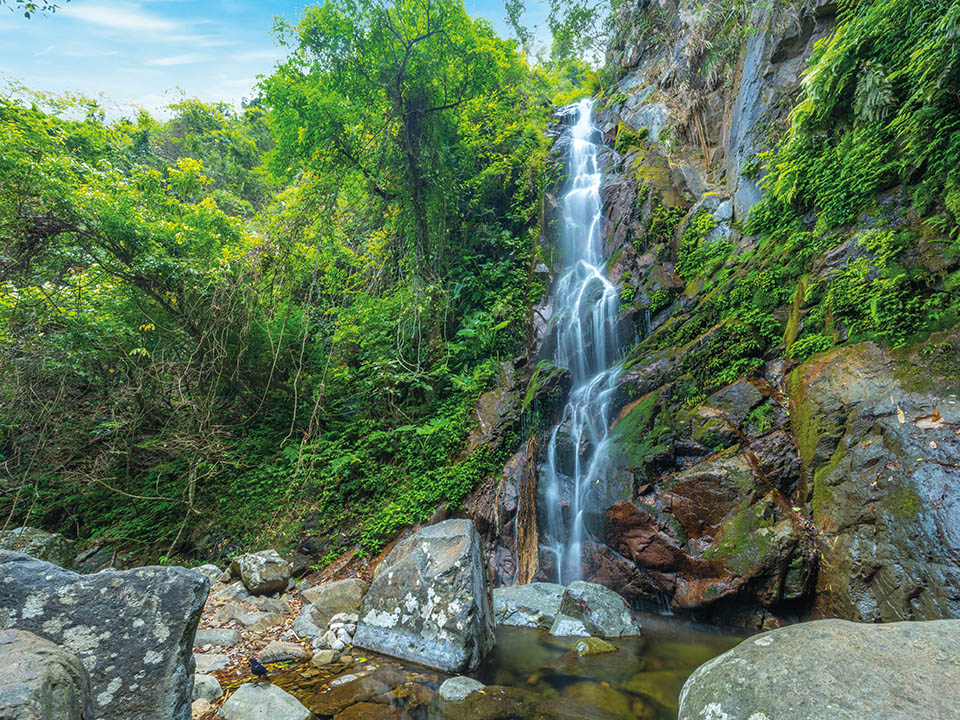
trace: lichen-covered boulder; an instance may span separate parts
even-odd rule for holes
[[[472,521],[457,519],[426,527],[396,545],[379,567],[375,578],[361,605],[359,622],[353,644],[370,650],[406,659],[447,672],[455,673],[473,670],[495,643],[490,595],[487,584],[481,542]]]
[[[27,631],[11,629],[0,631],[0,717],[9,720],[93,720],[93,709],[91,704],[89,676],[77,656],[65,648]]]
[[[209,588],[208,578],[182,567],[147,567],[124,571],[105,571],[92,575],[81,575],[19,553],[0,551],[0,628],[16,628],[32,632],[74,651],[90,676],[95,715],[98,720],[185,720],[191,716],[194,635]]]
[[[915,720],[919,718],[955,718],[960,707],[960,621],[950,620],[880,624],[859,624],[841,620],[825,620],[798,624],[753,636],[731,650],[699,667],[684,684],[680,697],[679,720],[722,718],[726,720],[752,720],[788,718],[792,720]]]
[[[20,552],[41,560],[69,569],[73,568],[76,552],[74,544],[61,535],[30,527],[19,527],[0,533],[0,550],[6,550]]]
[[[291,577],[291,565],[275,550],[270,549],[255,553],[248,553],[234,558],[231,562],[231,570],[234,575],[239,575],[244,585],[251,594],[258,595],[272,594],[285,590]]]

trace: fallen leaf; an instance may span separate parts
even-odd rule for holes
[[[929,444],[932,449],[937,449],[937,444],[935,441],[931,440]]]
[[[906,420],[905,413],[897,402],[897,416],[900,424],[905,424]]]

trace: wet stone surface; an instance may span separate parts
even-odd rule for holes
[[[597,720],[640,718],[647,720],[673,720],[676,716],[680,689],[687,677],[702,663],[735,646],[743,636],[724,633],[675,620],[643,615],[644,636],[608,640],[617,650],[582,656],[575,651],[582,638],[550,636],[544,629],[507,627],[497,629],[497,646],[472,677],[487,686],[481,691],[470,693],[457,702],[444,701],[437,690],[449,675],[351,648],[337,661],[318,667],[307,662],[270,665],[272,682],[295,698],[318,717],[339,720],[436,720],[522,718]],[[227,695],[252,678],[242,671],[235,674],[218,673]]]

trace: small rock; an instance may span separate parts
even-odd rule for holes
[[[336,623],[351,624],[356,624],[359,619],[359,615],[355,613],[339,613],[330,618],[330,624]]]
[[[619,649],[612,644],[602,639],[594,637],[587,637],[577,642],[573,648],[573,652],[577,655],[582,657],[592,655],[615,652]]]
[[[210,703],[214,702],[224,695],[222,689],[216,677],[206,674],[197,673],[194,677],[194,683],[193,696],[194,700],[199,699],[204,699]]]
[[[231,563],[231,569],[235,574],[239,574],[244,585],[251,594],[258,595],[270,594],[285,591],[290,579],[291,565],[275,550],[266,550],[261,552],[245,554],[233,559]]]
[[[198,720],[202,718],[213,710],[212,704],[204,698],[199,698],[194,700],[191,707],[191,715],[194,720]]]
[[[439,699],[445,702],[462,702],[470,693],[483,690],[486,686],[478,681],[465,676],[457,676],[445,680],[440,686],[438,692]]]
[[[225,623],[231,622],[237,619],[237,616],[244,613],[243,608],[231,603],[217,608],[215,615],[216,622]]]
[[[549,631],[551,635],[562,637],[579,636],[588,638],[591,634],[581,620],[560,614],[556,617]]]
[[[338,640],[346,645],[352,643],[352,635],[344,629],[342,628],[336,631],[336,636],[337,640]]]
[[[278,614],[285,614],[290,612],[290,607],[288,602],[281,598],[259,597],[254,601],[258,608],[262,611],[270,612]]]
[[[227,720],[308,720],[312,713],[294,697],[280,688],[270,683],[245,683],[239,687],[221,707],[218,713]]]
[[[247,600],[251,597],[243,583],[238,581],[229,585],[214,596],[214,599],[226,602],[230,602],[238,600]]]
[[[216,566],[212,564],[205,564],[198,567],[191,568],[193,571],[205,576],[210,580],[211,584],[217,582],[219,579],[222,571]]]
[[[199,628],[196,633],[194,644],[195,647],[206,646],[230,647],[242,643],[242,636],[238,630],[227,628]]]
[[[228,655],[219,654],[195,653],[194,656],[196,673],[201,674],[207,674],[211,672],[224,669],[231,663]]]
[[[274,613],[260,612],[255,612],[251,613],[244,613],[236,615],[236,620],[249,629],[258,632],[273,627],[282,623],[282,618],[278,615]]]
[[[301,610],[299,614],[292,624],[292,630],[299,636],[304,638],[313,639],[320,638],[326,631],[326,622],[317,608],[313,605],[305,605]]]
[[[309,658],[310,654],[305,648],[298,644],[279,641],[271,641],[260,653],[259,658],[262,663],[274,663],[289,660],[303,661]]]
[[[340,653],[337,651],[330,649],[321,649],[316,652],[311,659],[310,664],[316,667],[321,667],[332,664],[339,659]]]

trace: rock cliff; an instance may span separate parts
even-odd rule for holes
[[[960,437],[955,369],[960,347],[955,295],[958,247],[931,229],[911,195],[915,176],[875,182],[850,176],[851,191],[869,193],[847,207],[846,222],[828,221],[826,209],[801,199],[788,206],[767,200],[769,184],[783,183],[783,166],[770,176],[787,133],[798,132],[796,108],[816,91],[809,81],[838,30],[838,6],[833,2],[711,3],[635,0],[618,5],[608,65],[618,77],[595,101],[596,122],[603,135],[605,235],[609,274],[621,290],[621,334],[629,349],[617,392],[612,457],[615,470],[591,498],[583,579],[611,587],[637,605],[652,604],[714,620],[767,628],[807,617],[840,617],[864,621],[956,617],[960,611],[957,484]],[[499,478],[491,478],[466,505],[487,543],[489,561],[500,585],[550,579],[548,556],[532,554],[544,498],[532,498],[546,433],[567,390],[562,371],[550,365],[552,334],[548,299],[533,309],[529,355],[502,390],[517,398],[510,427],[523,429],[524,443]],[[551,225],[562,179],[544,201],[545,249],[549,257]],[[555,153],[561,177],[565,117],[560,113]],[[870,71],[872,59],[853,57],[854,66]],[[828,132],[818,142],[835,142]]]

